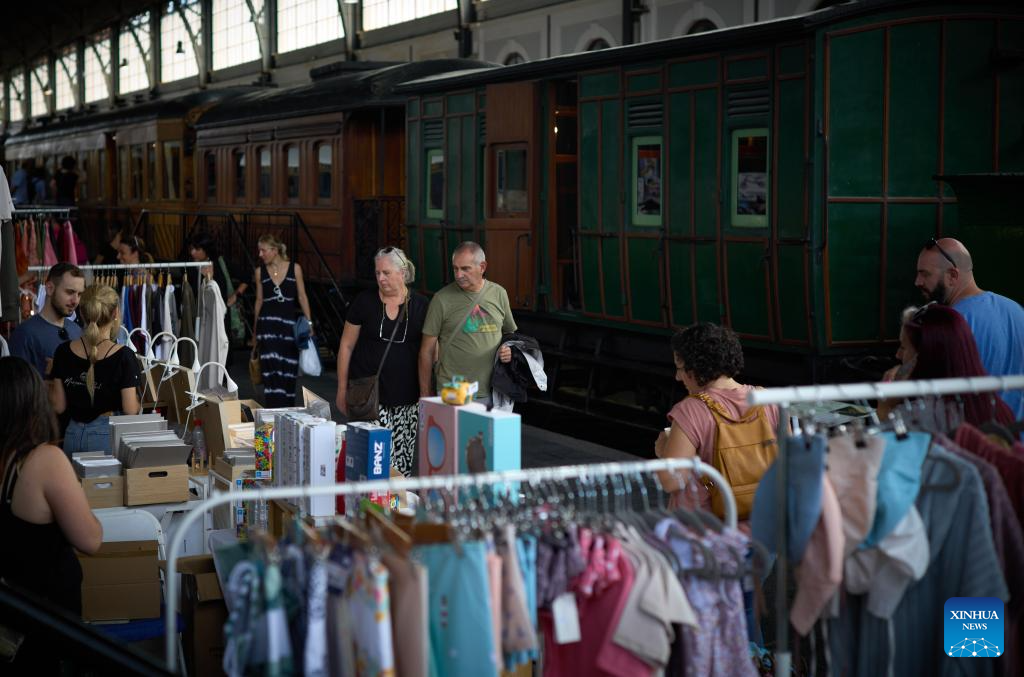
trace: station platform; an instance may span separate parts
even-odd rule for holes
[[[523,424],[522,431],[523,468],[533,468],[566,465],[637,461],[643,459],[639,456],[584,440],[580,440],[551,430]],[[343,421],[334,404],[337,387],[336,371],[325,364],[321,376],[315,377],[300,375],[298,381],[298,391],[306,387],[330,403],[335,421]],[[261,399],[256,387],[252,385],[248,372],[248,360],[249,354],[247,350],[237,350],[232,352],[229,370],[231,377],[239,386],[239,398]]]

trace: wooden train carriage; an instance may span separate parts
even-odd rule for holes
[[[241,231],[241,240],[254,251],[256,240],[262,232],[276,232],[297,250],[310,278],[329,276],[344,287],[373,281],[372,253],[380,246],[399,243],[404,186],[404,98],[393,95],[392,87],[402,81],[460,69],[481,67],[481,62],[453,59],[406,64],[343,62],[312,70],[310,84],[279,90],[266,90],[246,95],[209,111],[198,123],[196,172],[198,179],[197,195],[200,211],[228,213]],[[391,219],[362,219],[366,203],[391,209]]]
[[[673,328],[704,320],[730,324],[748,347],[748,378],[792,383],[854,376],[840,371],[852,355],[892,351],[901,307],[921,299],[913,286],[916,254],[931,234],[960,236],[973,250],[981,286],[1020,298],[1023,285],[1005,261],[1006,251],[1022,252],[1023,230],[960,223],[954,190],[935,175],[1024,170],[1024,77],[1019,48],[1024,42],[1024,7],[1010,2],[954,4],[868,0],[796,17],[652,43],[561,57],[407,84],[408,201],[408,233],[425,289],[435,290],[450,278],[449,254],[458,241],[472,236],[487,244],[490,277],[506,287],[518,316],[540,320],[533,328],[541,332],[555,320],[569,319],[571,328],[547,340],[561,348],[574,343],[599,366],[619,357],[669,376],[666,334]]]
[[[52,176],[66,154],[76,158],[79,177],[77,203],[81,214],[81,224],[93,244],[103,241],[110,227],[133,229],[142,210],[194,210],[196,203],[192,157],[195,135],[192,125],[200,113],[247,88],[229,88],[192,93],[173,99],[153,101],[121,109],[64,120],[25,130],[8,138],[5,144],[6,159],[12,163],[33,157],[38,165],[45,165]],[[148,243],[153,254],[161,258],[174,258],[180,254],[181,228],[149,228],[154,241]]]

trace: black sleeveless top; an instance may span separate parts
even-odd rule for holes
[[[13,514],[11,506],[19,471],[17,462],[12,461],[4,475],[2,494],[0,494],[0,533],[6,545],[0,560],[0,576],[11,585],[24,589],[61,607],[77,616],[81,616],[81,589],[82,573],[80,565],[73,549],[56,521],[46,524],[35,524],[24,520]]]

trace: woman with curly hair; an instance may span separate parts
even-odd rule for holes
[[[744,363],[742,348],[736,335],[731,329],[710,323],[699,323],[676,333],[671,342],[676,371],[675,378],[685,386],[689,395],[677,403],[667,415],[672,427],[660,434],[655,444],[655,453],[660,458],[691,458],[698,455],[702,461],[712,465],[714,459],[716,428],[716,422],[710,407],[716,405],[731,418],[743,418],[748,411],[747,395],[755,387],[737,382],[734,377],[742,370]],[[661,478],[663,486],[667,491],[676,492],[680,489],[679,474],[664,473]],[[778,423],[778,408],[771,405],[764,410],[773,431]],[[701,503],[706,504],[710,497],[703,491]],[[672,502],[679,505],[681,497],[677,492]]]

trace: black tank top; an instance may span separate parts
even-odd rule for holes
[[[4,552],[0,559],[0,576],[11,585],[20,587],[61,607],[76,615],[81,615],[81,592],[82,570],[74,551],[57,522],[38,524],[28,522],[16,516],[12,511],[13,495],[19,472],[18,465],[13,459],[4,475],[2,495],[0,495],[0,533],[5,544]]]

